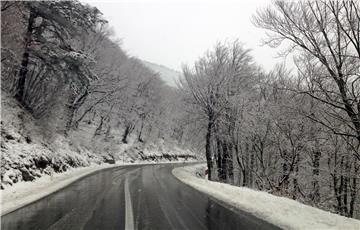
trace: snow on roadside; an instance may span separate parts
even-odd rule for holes
[[[287,198],[274,196],[265,192],[257,191],[247,188],[234,186],[217,182],[212,182],[196,176],[196,173],[204,164],[176,168],[172,171],[173,175],[182,181],[198,190],[211,196],[234,207],[252,214],[273,224],[285,229],[342,229],[349,229],[360,230],[360,221],[355,219],[345,217],[302,204],[296,201]]]

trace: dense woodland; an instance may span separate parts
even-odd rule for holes
[[[176,88],[168,87],[156,73],[144,66],[141,61],[125,53],[98,9],[73,1],[19,2],[1,2],[2,23],[1,68],[2,91],[11,95],[43,125],[46,138],[51,138],[51,134],[58,133],[70,138],[75,131],[92,123],[98,126],[92,136],[101,136],[110,142],[113,137],[127,144],[130,134],[136,134],[138,143],[160,139],[203,153],[210,173],[208,179],[257,189],[298,200],[304,203],[349,217],[360,218],[360,82],[360,4],[356,1],[320,1],[275,1],[269,7],[259,10],[252,19],[254,25],[268,32],[267,45],[283,48],[283,56],[291,53],[294,57],[295,67],[279,65],[269,72],[262,69],[259,63],[254,62],[249,49],[240,40],[219,42],[192,66],[183,66],[183,77]],[[114,137],[110,134],[113,129],[123,130],[121,136]]]
[[[238,41],[219,43],[191,67],[184,67],[184,77],[181,86],[188,109],[202,124],[205,141],[205,151],[210,179],[267,191],[279,195],[284,196],[349,217],[360,217],[359,181],[360,173],[360,82],[360,6],[358,1],[275,1],[271,6],[259,10],[253,17],[253,24],[268,31],[267,45],[275,47],[282,45],[284,56],[292,52],[296,67],[291,69],[283,65],[276,66],[271,72],[265,72],[252,60],[251,53]]]

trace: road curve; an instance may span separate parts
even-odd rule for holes
[[[154,229],[158,230],[165,229],[251,229],[279,229],[279,228],[244,212],[237,211],[224,206],[211,198],[182,183],[171,174],[171,170],[180,165],[165,164],[161,165],[145,165],[117,167],[100,171],[84,178],[57,192],[24,207],[7,214],[1,217],[1,229],[24,229],[28,230],[37,229],[77,229]]]

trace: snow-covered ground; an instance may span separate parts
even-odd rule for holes
[[[57,133],[49,133],[50,129],[46,129],[38,124],[36,120],[26,111],[12,98],[2,92],[1,97],[1,189],[6,189],[21,181],[33,181],[43,176],[52,174],[54,172],[64,172],[72,168],[88,166],[92,164],[100,164],[104,161],[102,156],[96,154],[84,148],[75,148],[65,136]]]
[[[257,191],[243,187],[238,187],[227,184],[209,181],[199,176],[198,172],[204,170],[205,164],[175,168],[172,172],[176,177],[186,184],[190,185],[196,189],[232,206],[241,210],[251,213],[257,217],[265,220],[284,229],[302,229],[300,230],[317,229],[329,230],[331,229],[348,230],[352,229],[356,230],[360,230],[360,221],[355,219],[345,217],[318,209],[298,202],[290,199],[276,196],[261,191]]]
[[[123,151],[123,155],[125,156],[125,161],[132,162],[146,161],[155,162],[183,161],[196,160],[197,156],[191,151],[186,149],[182,149],[171,143],[166,143],[164,140],[160,139],[155,142],[145,143],[136,143],[132,144],[130,148],[128,148]],[[122,157],[118,158],[122,160]]]

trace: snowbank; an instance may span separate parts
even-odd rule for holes
[[[172,172],[178,179],[200,191],[205,193],[213,197],[234,207],[250,213],[273,224],[285,229],[335,229],[348,230],[352,229],[356,230],[360,230],[360,221],[350,218],[345,217],[302,204],[296,201],[286,198],[274,196],[265,192],[257,191],[243,187],[238,187],[226,184],[206,180],[196,176],[196,172],[205,165],[198,165],[175,168]]]

